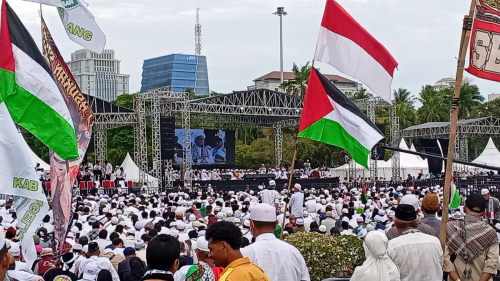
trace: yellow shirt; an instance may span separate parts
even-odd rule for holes
[[[229,264],[221,274],[219,281],[271,281],[261,268],[250,262],[249,258],[245,257],[235,260]]]

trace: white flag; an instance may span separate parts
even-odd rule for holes
[[[18,219],[19,238],[21,242],[23,257],[29,265],[33,264],[37,256],[33,236],[38,228],[41,224],[44,217],[49,212],[49,207],[37,174],[32,164],[23,142],[21,133],[19,134],[5,103],[0,103],[0,145],[0,157],[3,163],[10,163],[0,168],[0,194],[8,194],[13,196]]]
[[[83,0],[24,0],[28,1],[57,7],[58,12],[68,36],[71,40],[86,48],[101,54],[105,47],[106,41],[105,35],[101,30],[95,21],[92,13],[88,9],[88,4]]]
[[[80,0],[62,0],[64,3],[64,8],[59,7],[57,8],[67,34],[70,39],[84,47],[98,53],[102,53],[106,43],[106,39],[105,35],[94,20],[94,16],[87,8],[87,3]]]

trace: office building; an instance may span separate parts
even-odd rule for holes
[[[145,60],[143,66],[141,92],[165,86],[170,86],[172,90],[182,92],[189,88],[193,89],[196,95],[207,95],[210,93],[209,88],[207,61],[205,56],[178,54],[172,54],[164,56]]]
[[[254,85],[248,86],[247,89],[249,90],[260,89],[264,89],[282,92],[286,90],[279,88],[281,81],[281,76],[279,71],[273,71],[269,73],[254,80]],[[341,91],[346,95],[353,94],[357,92],[362,89],[362,84],[337,75],[329,75],[324,76],[331,82]],[[283,72],[283,80],[287,81],[295,79],[295,76],[293,72]]]
[[[129,93],[129,79],[130,75],[126,74],[121,74],[120,69],[120,60],[116,59],[114,50],[105,50],[100,54],[91,51],[87,49],[82,49],[71,54],[71,60],[67,64],[83,94],[88,94],[107,101],[116,100],[117,96],[125,93]]]

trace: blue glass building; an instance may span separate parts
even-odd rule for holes
[[[141,88],[141,92],[165,86],[171,86],[173,91],[184,91],[188,88],[192,88],[197,95],[209,95],[209,88],[207,64],[206,57],[202,56],[178,54],[172,54],[164,56],[145,60],[143,66]]]

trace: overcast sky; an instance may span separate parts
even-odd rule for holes
[[[173,53],[194,54],[194,31],[196,6],[200,7],[200,19],[202,26],[203,55],[207,56],[210,90],[225,93],[245,89],[256,78],[274,70],[279,70],[279,17],[273,14],[278,6],[284,6],[288,14],[284,19],[283,27],[284,45],[284,70],[290,70],[294,61],[300,65],[312,60],[324,6],[326,0],[185,0],[181,1],[167,0],[87,0],[99,26],[107,36],[106,48],[115,50],[117,58],[121,60],[121,73],[130,74],[130,92],[137,92],[140,88],[143,60]],[[456,66],[463,15],[469,12],[470,0],[337,0],[341,5],[391,52],[399,64],[392,85],[394,89],[405,87],[417,96],[422,85],[433,84],[441,78],[455,77]],[[54,7],[44,6],[43,13],[50,30],[65,60],[70,60],[70,53],[82,48],[68,39]],[[39,45],[41,41],[38,4],[16,0],[8,0]],[[483,96],[500,92],[500,84],[473,77],[473,82],[478,85]],[[316,63],[324,74],[341,74],[328,64]]]

